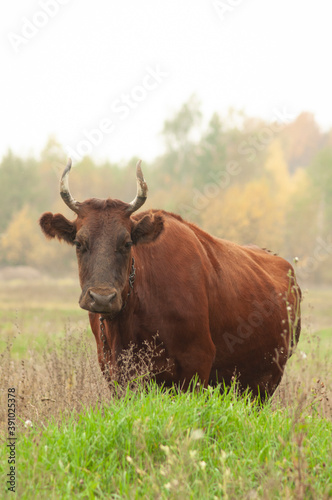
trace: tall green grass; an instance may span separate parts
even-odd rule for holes
[[[163,391],[152,383],[148,389],[135,392],[128,391],[120,398],[112,398],[108,403],[91,407],[80,413],[75,413],[61,421],[52,421],[46,425],[25,429],[17,441],[18,469],[17,487],[20,498],[63,499],[79,498],[150,499],[158,498],[201,499],[227,498],[232,499],[252,498],[263,499],[291,498],[328,499],[332,494],[331,432],[332,423],[299,411],[296,406],[292,409],[273,409],[269,403],[262,407],[247,396],[237,398],[234,387],[222,394],[217,388],[177,394],[173,391]]]

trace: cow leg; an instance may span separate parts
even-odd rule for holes
[[[216,349],[209,335],[209,341],[204,337],[204,348],[202,347],[202,343],[191,345],[185,350],[177,360],[178,362],[178,374],[180,387],[185,390],[187,390],[192,379],[196,376],[198,376],[200,383],[206,388],[209,382],[211,369],[214,361]]]

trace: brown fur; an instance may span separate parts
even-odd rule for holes
[[[294,322],[298,320],[297,308],[300,294],[291,265],[283,259],[254,246],[245,247],[211,236],[195,225],[185,221],[178,215],[163,211],[149,210],[129,217],[126,204],[120,201],[92,199],[82,203],[76,221],[70,222],[60,215],[44,214],[40,220],[41,228],[48,237],[57,237],[73,244],[79,242],[78,259],[82,294],[80,300],[81,307],[88,309],[91,326],[96,339],[99,362],[103,371],[110,365],[110,371],[116,364],[120,354],[132,343],[140,347],[147,341],[152,341],[156,333],[165,350],[158,366],[157,382],[168,384],[176,383],[186,388],[193,376],[197,374],[204,385],[225,381],[229,385],[235,372],[242,387],[249,387],[254,394],[271,395],[279,384],[293,341],[297,342],[300,332],[300,321],[294,327],[294,339],[288,317]],[[105,313],[97,305],[91,305],[91,292],[103,297],[116,294]],[[128,280],[133,256],[135,260],[136,276],[133,291],[127,300],[129,288]],[[104,315],[107,345],[105,360],[99,322],[100,315]],[[162,373],[162,363],[172,368]],[[131,240],[134,246],[126,248]]]

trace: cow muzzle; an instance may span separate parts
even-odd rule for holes
[[[112,315],[120,311],[122,306],[122,301],[116,289],[104,289],[100,290],[91,288],[89,288],[85,293],[81,295],[79,302],[80,307],[91,312]]]

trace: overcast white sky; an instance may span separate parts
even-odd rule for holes
[[[10,146],[19,156],[31,153],[38,155],[50,134],[54,134],[66,149],[76,152],[88,149],[95,160],[121,160],[136,155],[148,161],[163,150],[160,135],[164,119],[170,116],[195,92],[201,100],[206,118],[216,111],[224,114],[230,106],[269,119],[275,119],[274,109],[283,109],[294,116],[304,110],[313,112],[323,129],[332,127],[331,91],[332,79],[330,52],[332,45],[332,0],[218,0],[93,0],[24,0],[2,3],[1,24],[1,59],[2,63],[0,103],[0,157]],[[103,131],[88,136],[91,130],[101,127]]]

